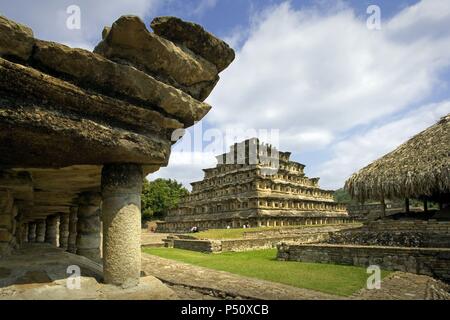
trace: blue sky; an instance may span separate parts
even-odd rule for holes
[[[221,80],[207,101],[214,107],[197,128],[202,127],[201,136],[212,129],[223,133],[231,127],[238,129],[254,129],[259,133],[265,130],[279,129],[279,145],[282,150],[291,151],[293,159],[307,165],[306,171],[309,176],[319,176],[325,188],[340,188],[349,175],[397,146],[450,112],[450,0],[402,0],[398,1],[334,0],[303,1],[261,0],[135,0],[128,1],[110,0],[62,0],[56,1],[0,0],[0,13],[32,27],[36,37],[65,43],[72,46],[92,49],[100,39],[103,26],[109,25],[122,14],[138,14],[148,25],[154,16],[171,15],[199,23],[211,32],[224,39],[235,48],[237,55],[235,62],[221,74]],[[175,146],[169,166],[150,177],[176,178],[185,184],[202,178],[202,168],[214,165],[214,152],[205,152],[204,148],[195,149],[191,158],[181,151],[188,143],[188,137]],[[82,26],[80,30],[69,30],[64,26],[67,18],[66,8],[74,3],[81,8]],[[368,5],[378,5],[381,13],[381,30],[369,30],[366,25]],[[197,138],[193,128],[187,132]]]

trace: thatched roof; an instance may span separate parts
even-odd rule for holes
[[[450,113],[437,123],[412,138],[393,151],[380,158],[351,176],[346,182],[345,187],[352,197],[362,201],[369,199],[419,198],[424,196],[431,197],[436,197],[437,195],[450,193]]]

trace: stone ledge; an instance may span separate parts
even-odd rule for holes
[[[382,269],[415,273],[435,277],[447,282],[450,282],[450,248],[422,248],[400,247],[367,246],[357,245],[310,244],[298,244],[291,242],[283,242],[278,245],[278,252],[277,256],[278,260],[307,262],[316,263],[325,263],[349,265],[367,267],[370,265],[378,265]]]

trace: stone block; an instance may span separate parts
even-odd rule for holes
[[[141,70],[149,74],[153,75],[157,74],[159,79],[188,93],[195,98],[199,100],[205,99],[209,93],[218,81],[218,71],[215,65],[188,49],[185,49],[155,34],[148,31],[145,25],[138,16],[122,16],[112,25],[111,29],[95,49],[94,52],[102,55],[109,59],[116,61],[126,61]]]
[[[187,94],[171,86],[157,80],[153,77],[137,69],[127,65],[118,64],[99,55],[85,50],[72,48],[56,43],[44,41],[37,41],[33,55],[33,59],[41,66],[58,74],[63,74],[71,78],[79,85],[85,87],[93,86],[103,88],[105,92],[129,97],[132,101],[137,99],[144,101],[148,104],[157,106],[169,114],[183,120],[184,124],[192,124],[202,118],[212,108],[205,103],[196,100]],[[159,124],[164,127],[182,127],[177,125],[174,120],[160,117]]]
[[[29,28],[23,25],[10,20],[5,17],[0,15],[0,56],[5,57],[12,56],[24,60],[28,60],[31,54],[34,43],[33,31]]]
[[[176,43],[184,45],[195,53],[201,56],[216,66],[219,72],[228,67],[235,57],[234,50],[229,47],[225,42],[217,38],[198,24],[187,22],[175,17],[157,17],[152,21],[151,26],[155,33],[158,35]]]

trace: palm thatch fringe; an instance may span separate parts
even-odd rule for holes
[[[425,196],[429,197],[450,193],[450,113],[435,124],[412,138],[394,150],[355,173],[346,181],[345,188],[352,197],[362,202],[371,199],[419,198]]]

